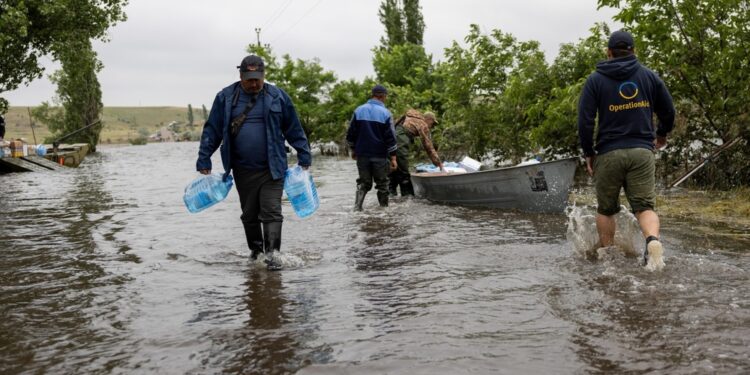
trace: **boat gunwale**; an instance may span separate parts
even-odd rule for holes
[[[440,174],[427,172],[413,173],[411,175],[412,178],[416,177],[419,178],[440,178],[445,177],[445,178],[465,176],[468,175],[475,175],[485,173],[491,173],[501,171],[505,171],[513,169],[518,169],[530,167],[536,167],[544,165],[569,161],[580,161],[580,157],[569,157],[567,158],[549,161],[533,164],[523,165],[519,165],[504,167],[481,171],[462,173],[452,173]]]

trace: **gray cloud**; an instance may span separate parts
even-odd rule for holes
[[[210,106],[217,91],[238,78],[235,67],[244,55],[247,45],[256,41],[255,27],[262,27],[261,42],[271,44],[276,55],[289,54],[294,58],[311,59],[317,56],[325,68],[334,71],[339,79],[360,78],[374,75],[371,63],[371,49],[378,44],[383,31],[377,15],[380,0],[279,0],[265,3],[229,0],[210,2],[198,0],[131,0],[127,8],[128,20],[110,30],[108,43],[96,42],[95,47],[105,67],[99,76],[106,106],[201,105]],[[476,23],[486,32],[497,28],[522,40],[538,40],[550,61],[556,56],[560,43],[574,42],[590,33],[588,29],[596,22],[605,21],[612,25],[611,16],[616,12],[611,9],[596,10],[596,0],[558,1],[554,0],[497,1],[485,0],[466,0],[461,2],[438,0],[423,0],[421,4],[426,25],[424,39],[426,48],[436,60],[443,59],[443,49],[455,41],[462,42],[472,23]],[[2,94],[14,105],[36,105],[53,97],[55,87],[44,77],[14,91]],[[48,74],[60,67],[50,62],[46,65]]]

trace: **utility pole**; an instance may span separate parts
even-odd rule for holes
[[[257,38],[257,46],[260,47],[261,47],[260,36],[261,28],[256,27],[255,30]]]

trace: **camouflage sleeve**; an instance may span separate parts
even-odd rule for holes
[[[432,162],[435,166],[439,166],[441,162],[439,157],[435,149],[431,139],[431,134],[427,126],[420,126],[419,129],[420,136],[423,146],[429,157]]]

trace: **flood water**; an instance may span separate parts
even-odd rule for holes
[[[344,374],[643,373],[747,373],[750,369],[750,260],[747,242],[692,230],[693,223],[662,222],[666,269],[651,273],[638,266],[637,258],[613,250],[594,261],[580,255],[574,237],[592,236],[591,207],[573,208],[568,215],[537,215],[438,205],[415,199],[397,199],[386,209],[378,208],[374,191],[367,196],[364,213],[352,213],[356,168],[353,161],[316,157],[312,170],[322,202],[318,213],[307,219],[297,219],[285,200],[282,248],[287,269],[273,273],[248,260],[236,190],[227,200],[203,212],[189,215],[182,202],[183,189],[194,177],[197,142],[108,148],[87,157],[81,167],[60,172],[0,175],[0,374],[161,373],[169,374],[258,373]],[[572,221],[585,224],[566,233]],[[221,168],[217,154],[213,166]]]

